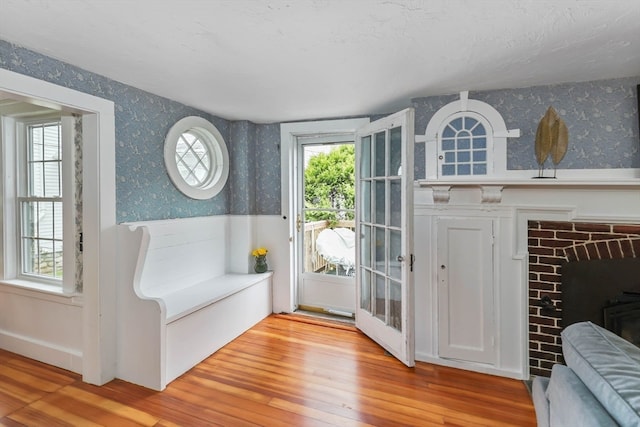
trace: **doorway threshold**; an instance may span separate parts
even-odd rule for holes
[[[320,313],[319,312],[303,310],[296,310],[295,312],[289,313],[282,313],[277,315],[290,320],[303,322],[350,330],[357,330],[355,327],[355,319],[351,318]]]
[[[354,324],[355,322],[355,317],[353,313],[341,310],[311,306],[300,304],[297,308],[294,313],[297,313],[309,316],[331,320],[342,321],[347,323]]]

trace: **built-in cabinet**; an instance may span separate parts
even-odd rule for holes
[[[490,218],[459,217],[453,218],[442,216],[436,216],[437,265],[438,337],[438,355],[444,358],[495,365],[496,359],[495,344],[494,291],[494,242],[493,235],[494,220]]]

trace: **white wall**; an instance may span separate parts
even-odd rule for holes
[[[252,249],[262,246],[266,247],[269,251],[267,258],[269,269],[274,271],[273,279],[273,313],[290,312],[293,305],[293,297],[292,290],[290,286],[290,276],[292,245],[289,239],[289,222],[278,215],[253,216],[253,222],[252,239],[253,245]],[[251,268],[253,268],[253,263],[250,259]]]
[[[0,284],[0,348],[78,373],[82,373],[82,304],[81,297],[68,297],[23,289],[12,285]]]

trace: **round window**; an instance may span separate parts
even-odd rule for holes
[[[227,180],[229,169],[228,165],[229,161],[228,152],[223,138],[219,131],[208,121],[200,117],[192,116],[183,119],[174,124],[167,134],[164,149],[164,160],[169,176],[176,187],[183,193],[189,197],[202,200],[211,198],[220,192]]]

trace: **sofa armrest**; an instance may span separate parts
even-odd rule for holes
[[[589,322],[581,322],[570,325],[562,333],[563,354],[567,364],[617,422],[622,427],[636,427],[640,425],[640,349],[629,342],[609,331]]]
[[[605,409],[573,371],[564,365],[555,364],[552,369],[552,373],[546,393],[549,401],[549,425],[553,427],[568,427],[572,426],[589,427],[617,427],[618,425]]]

